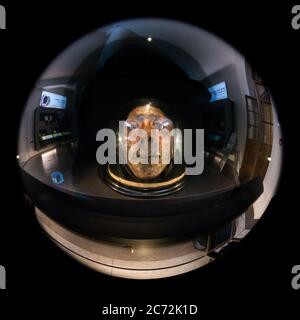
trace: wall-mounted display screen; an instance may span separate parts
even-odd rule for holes
[[[210,102],[211,102],[219,100],[226,99],[228,98],[227,89],[225,81],[223,81],[208,88],[208,89],[212,96]]]
[[[46,91],[43,91],[41,95],[40,105],[41,107],[45,107],[61,109],[65,109],[67,104],[67,97],[62,95],[57,94]]]

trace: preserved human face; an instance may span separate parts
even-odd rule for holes
[[[172,136],[160,135],[157,141],[157,146],[154,152],[151,148],[153,135],[153,131],[159,133],[163,129],[171,132],[174,127],[172,121],[166,117],[164,113],[160,109],[149,104],[143,106],[139,106],[135,108],[130,112],[126,121],[127,126],[127,151],[139,141],[139,138],[133,140],[128,138],[130,132],[134,129],[143,129],[147,135],[148,143],[148,164],[140,163],[134,163],[130,161],[130,157],[128,157],[128,165],[133,174],[140,179],[152,179],[158,177],[164,170],[168,164],[163,161],[165,152],[169,152],[171,160],[173,156],[173,146],[174,140]],[[154,156],[157,160],[155,164],[153,160]],[[169,146],[169,150],[166,150],[165,146]]]

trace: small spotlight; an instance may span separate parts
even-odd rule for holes
[[[270,163],[272,159],[271,158],[271,157],[268,157],[267,159]]]
[[[153,41],[152,40],[152,37],[148,37],[147,40],[149,42]]]
[[[16,159],[19,159],[21,157],[18,155],[16,155]]]

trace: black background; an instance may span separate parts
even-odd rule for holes
[[[278,3],[246,2],[210,1],[210,5],[202,1],[165,2],[143,1],[136,3],[127,1],[117,2],[94,1],[70,2],[41,1],[37,2],[9,3],[2,2],[7,11],[7,30],[0,30],[0,86],[1,160],[0,263],[7,269],[7,291],[0,291],[0,318],[26,317],[42,319],[46,316],[89,319],[101,318],[101,307],[106,304],[189,303],[197,304],[201,315],[242,317],[247,315],[260,317],[262,312],[283,312],[287,319],[297,310],[300,300],[300,290],[296,291],[291,288],[291,267],[300,263],[299,204],[299,180],[298,165],[300,89],[300,32],[291,28],[291,9],[293,5],[286,2]],[[55,247],[40,230],[31,212],[25,207],[16,164],[16,141],[20,117],[27,98],[36,80],[51,61],[66,47],[81,36],[105,24],[127,18],[148,16],[171,18],[192,23],[215,33],[238,49],[264,77],[271,90],[278,109],[284,135],[284,166],[279,190],[262,219],[236,250],[220,260],[196,271],[169,279],[146,281],[137,281],[112,278],[87,269],[74,261]],[[2,317],[5,308],[10,313]]]

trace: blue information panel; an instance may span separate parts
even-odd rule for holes
[[[210,102],[211,102],[228,98],[227,89],[225,81],[221,82],[208,88],[208,89],[212,96]]]
[[[57,94],[46,91],[43,91],[41,96],[40,105],[42,107],[56,108],[61,109],[65,109],[67,104],[67,97],[62,95]]]

